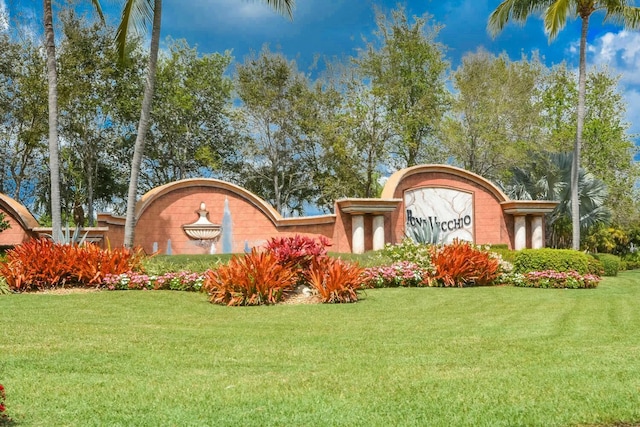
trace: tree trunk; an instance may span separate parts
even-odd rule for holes
[[[94,166],[92,161],[92,165],[89,169],[89,173],[87,175],[87,206],[88,226],[92,228],[95,224],[94,217],[94,176],[96,173],[97,166]]]
[[[146,83],[137,135],[134,147],[134,151],[131,168],[131,173],[128,193],[124,237],[124,245],[129,248],[133,247],[134,238],[135,216],[135,209],[137,198],[137,190],[139,174],[143,156],[146,134],[148,132],[150,124],[150,116],[154,91],[161,24],[161,18],[162,0],[155,0],[150,51]]]
[[[582,24],[580,44],[579,71],[578,99],[577,116],[577,128],[573,154],[571,173],[571,201],[572,223],[572,248],[575,250],[580,250],[580,214],[578,181],[579,175],[582,138],[585,116],[586,76],[586,50],[587,34],[589,22],[589,16],[582,16]]]
[[[62,224],[60,194],[59,167],[58,124],[57,80],[55,44],[51,0],[44,0],[44,21],[46,44],[48,88],[48,107],[49,129],[49,165],[50,169],[51,201],[52,236],[55,241],[61,241]]]

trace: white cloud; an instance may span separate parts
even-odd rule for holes
[[[183,4],[172,5],[170,2],[166,7],[170,13],[165,14],[163,20],[170,20],[183,25],[188,22],[192,29],[201,30],[215,30],[220,28],[235,29],[260,26],[278,16],[271,6],[262,1],[248,0],[196,0],[189,3],[188,8]]]
[[[640,42],[640,33],[623,30],[617,33],[613,33],[609,32],[599,37],[589,45],[589,57],[590,63],[598,65],[606,65],[621,76],[621,81],[623,84],[640,85]]]
[[[622,30],[617,33],[608,32],[594,40],[588,47],[589,65],[607,66],[612,73],[620,76],[620,89],[627,103],[626,119],[630,125],[629,133],[640,135],[640,33]]]

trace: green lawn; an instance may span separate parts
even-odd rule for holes
[[[380,289],[367,291],[356,305],[290,305],[228,308],[209,304],[204,294],[164,291],[121,291],[60,295],[46,294],[0,295],[0,381],[7,390],[7,411],[19,426],[544,426],[640,424],[640,270],[605,279],[595,290],[548,290],[505,287]]]

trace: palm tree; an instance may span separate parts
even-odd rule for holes
[[[571,153],[555,153],[546,158],[541,159],[543,174],[537,176],[530,171],[519,168],[512,169],[513,177],[511,183],[505,187],[505,191],[512,199],[521,200],[556,200],[560,202],[546,220],[551,230],[548,234],[553,242],[552,246],[558,247],[560,242],[565,240],[563,230],[569,223],[569,218],[573,216],[571,201],[570,187],[573,161]],[[610,218],[610,211],[605,205],[608,191],[605,184],[590,173],[581,168],[578,177],[579,199],[579,215],[581,228],[585,230],[592,226],[608,222]]]
[[[124,237],[124,245],[132,248],[134,236],[135,206],[136,202],[138,181],[144,148],[146,134],[149,129],[149,125],[152,101],[154,90],[161,23],[162,0],[126,0],[124,5],[120,24],[116,33],[116,43],[122,60],[125,55],[127,34],[130,28],[146,28],[146,22],[153,16],[151,41],[147,74],[141,112],[134,149],[128,193]],[[263,0],[278,12],[283,13],[292,19],[292,10],[294,6],[294,0]]]
[[[61,241],[62,224],[61,203],[59,169],[59,153],[58,120],[57,83],[56,54],[53,20],[52,5],[52,0],[43,0],[44,12],[44,24],[47,62],[48,94],[49,134],[49,163],[50,169],[52,236],[55,241]],[[91,0],[102,22],[104,23],[104,18],[99,0]]]
[[[578,184],[580,165],[580,154],[585,114],[586,70],[586,48],[589,19],[594,12],[605,11],[604,21],[610,20],[622,24],[624,28],[635,29],[640,28],[640,8],[630,5],[634,0],[505,0],[491,13],[488,23],[488,27],[493,36],[500,32],[510,19],[523,24],[531,14],[542,14],[545,30],[551,42],[564,27],[568,16],[581,18],[580,56],[579,61],[579,76],[577,116],[577,129],[571,171],[572,241],[573,249],[580,250],[580,225]]]

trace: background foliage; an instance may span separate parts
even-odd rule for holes
[[[547,68],[533,52],[515,61],[481,51],[467,54],[456,71],[449,68],[445,46],[438,42],[439,24],[429,16],[409,17],[401,6],[388,14],[376,13],[376,30],[357,56],[326,62],[315,71],[299,70],[294,61],[267,47],[240,62],[228,52],[203,54],[182,40],[167,40],[158,62],[157,81],[147,147],[140,176],[139,192],[178,179],[200,176],[221,178],[246,187],[274,205],[284,216],[333,211],[333,201],[342,197],[377,197],[383,179],[396,169],[424,162],[448,162],[481,174],[505,187],[522,184],[516,169],[527,171],[537,182],[565,176],[563,169],[550,176],[549,158],[570,151],[575,134],[577,75],[563,63]],[[91,226],[98,210],[123,214],[147,55],[142,39],[131,39],[126,62],[117,62],[112,40],[116,31],[64,7],[59,9],[58,48],[62,197],[63,219]],[[18,26],[0,35],[0,185],[0,190],[27,206],[45,225],[49,220],[49,175],[47,162],[46,69],[41,40],[23,36]],[[602,227],[620,230],[627,242],[623,252],[640,243],[633,231],[640,218],[638,186],[639,166],[632,160],[637,151],[624,118],[626,105],[617,86],[619,78],[606,68],[595,68],[588,74],[583,155],[584,173],[604,189],[591,210],[609,212],[595,221],[585,221],[585,248],[610,248]],[[549,219],[550,246],[565,247],[571,230],[566,221]]]

